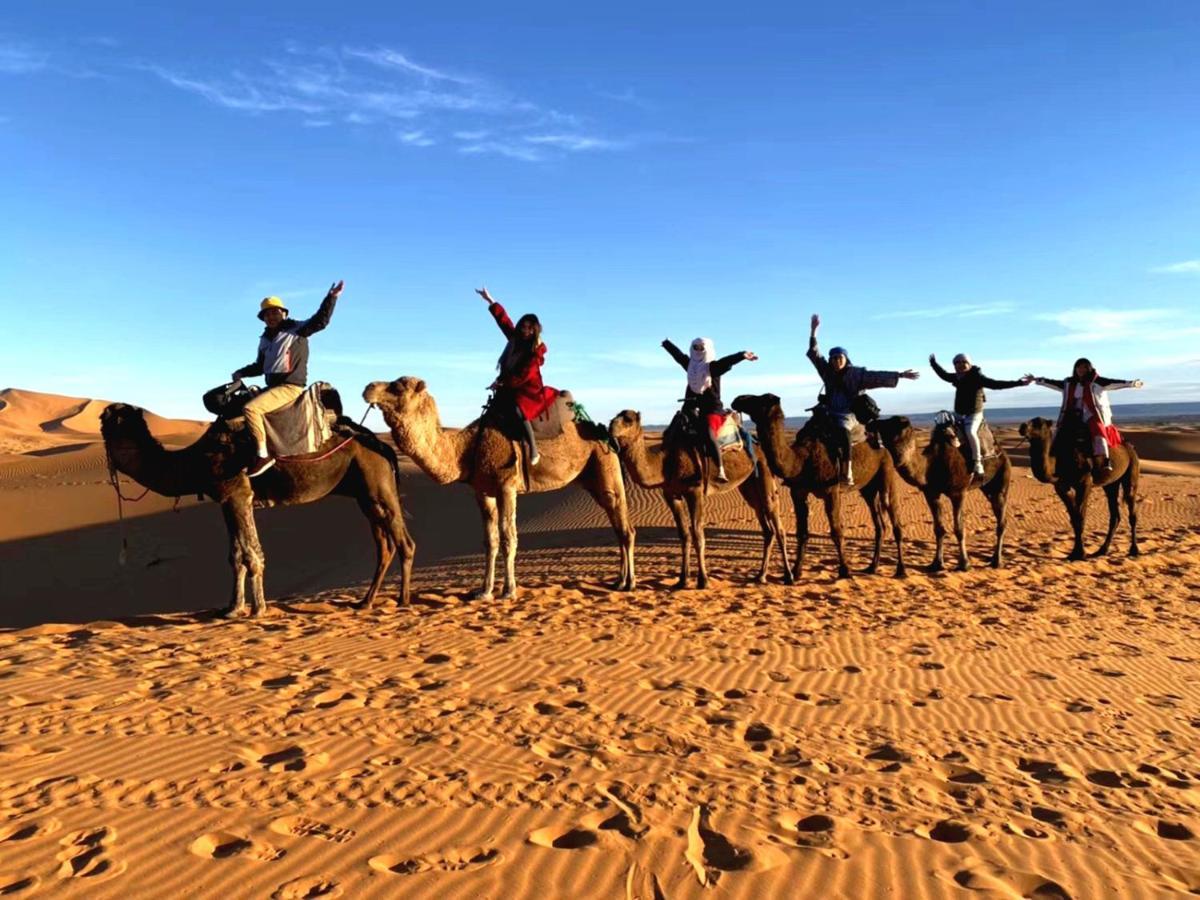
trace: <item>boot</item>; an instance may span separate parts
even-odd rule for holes
[[[848,487],[854,487],[854,482],[850,460],[843,460],[840,465],[841,471],[841,483]]]

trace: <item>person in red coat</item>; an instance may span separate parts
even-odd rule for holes
[[[488,309],[508,341],[498,361],[499,374],[492,387],[511,398],[523,424],[530,451],[530,465],[538,465],[540,458],[531,422],[543,413],[556,399],[558,391],[543,384],[541,369],[547,348],[541,339],[541,326],[537,316],[531,313],[524,314],[514,325],[503,307],[492,298],[485,287],[476,291],[488,305]]]

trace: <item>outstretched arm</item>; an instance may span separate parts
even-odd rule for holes
[[[689,358],[675,345],[668,339],[664,339],[661,345],[683,369],[688,369]]]
[[[492,315],[498,326],[506,338],[511,340],[515,332],[513,323],[502,306],[492,298],[486,287],[475,290],[488,304],[488,311]]]
[[[819,315],[813,314],[810,321],[810,336],[807,356],[823,380],[827,377],[829,366],[827,359],[819,352],[817,334],[820,324]]]
[[[980,380],[981,385],[986,388],[996,390],[1001,390],[1014,388],[1027,385],[1033,381],[1032,376],[1026,376],[1020,379],[1014,380],[1002,380],[994,379],[981,375]]]
[[[1060,379],[1050,379],[1042,377],[1033,377],[1032,382],[1040,386],[1055,390],[1061,393],[1065,390],[1065,382]]]
[[[930,354],[929,361],[931,366],[941,380],[951,383],[955,383],[953,376],[949,373],[938,363],[934,354]]]
[[[714,376],[718,377],[726,373],[735,365],[743,361],[752,361],[758,358],[752,351],[742,351],[727,356],[715,361],[710,364],[710,373]]]
[[[324,329],[329,323],[337,301],[344,287],[344,281],[339,281],[331,286],[317,312],[310,318],[302,323],[298,329],[297,334],[304,337],[310,336]]]
[[[1145,384],[1140,380],[1134,380],[1130,381],[1106,378],[1101,376],[1097,376],[1096,381],[1104,390],[1135,389],[1140,389]]]

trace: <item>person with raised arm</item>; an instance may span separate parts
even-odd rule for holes
[[[955,386],[954,412],[965,435],[971,452],[974,477],[980,478],[985,474],[979,439],[979,429],[984,419],[985,389],[1002,390],[1028,385],[1034,380],[1031,374],[1012,381],[992,379],[983,374],[980,367],[974,364],[967,353],[959,353],[953,359],[954,372],[947,372],[938,362],[934,353],[929,356],[929,363],[939,378]]]
[[[841,481],[847,486],[854,486],[851,458],[853,429],[859,421],[855,411],[859,396],[866,391],[877,388],[895,388],[900,379],[916,380],[920,376],[916,370],[892,371],[871,370],[851,364],[847,351],[841,346],[832,347],[827,358],[820,353],[817,338],[820,322],[819,315],[813,314],[811,318],[810,338],[807,356],[817,371],[824,385],[824,393],[821,405],[836,425],[838,436],[842,443],[840,450]]]

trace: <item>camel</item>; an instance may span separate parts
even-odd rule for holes
[[[852,465],[856,481],[854,488],[840,484],[838,466],[827,446],[809,425],[800,430],[792,444],[787,443],[784,430],[784,416],[779,397],[773,394],[739,396],[732,403],[733,409],[750,416],[754,423],[770,469],[791,491],[796,519],[796,552],[793,570],[796,578],[800,578],[808,537],[808,498],[811,493],[823,500],[833,542],[838,559],[838,579],[851,575],[844,554],[841,509],[843,493],[848,490],[858,491],[868,506],[874,528],[874,547],[872,560],[864,572],[875,575],[880,562],[883,530],[887,519],[891,520],[897,555],[895,578],[906,577],[902,528],[897,515],[899,482],[891,457],[886,451],[864,443],[855,444],[852,450]]]
[[[619,448],[622,461],[637,484],[646,489],[660,489],[674,517],[681,545],[680,574],[674,589],[688,588],[691,547],[694,537],[697,559],[697,588],[708,587],[705,534],[705,504],[707,495],[737,489],[758,517],[763,536],[763,554],[756,582],[766,583],[774,542],[778,543],[783,562],[785,584],[793,584],[793,578],[788,561],[785,531],[780,517],[778,487],[760,448],[755,445],[756,463],[743,451],[726,454],[727,482],[716,481],[714,466],[704,464],[701,450],[663,444],[647,449],[639,412],[626,409],[611,420],[609,430]]]
[[[1123,492],[1130,525],[1131,539],[1129,557],[1140,555],[1137,539],[1137,494],[1140,475],[1140,461],[1133,444],[1125,443],[1110,447],[1111,471],[1097,478],[1087,447],[1079,446],[1066,433],[1054,438],[1054,423],[1042,417],[1036,417],[1020,425],[1020,434],[1029,440],[1031,469],[1037,480],[1052,485],[1066,508],[1074,534],[1074,545],[1067,559],[1074,561],[1085,559],[1083,538],[1089,494],[1093,486],[1103,488],[1107,497],[1109,512],[1109,521],[1106,535],[1101,545],[1092,555],[1096,557],[1106,556],[1120,520],[1118,493]]]
[[[518,588],[515,567],[518,538],[516,518],[518,494],[554,491],[576,482],[588,491],[607,514],[620,545],[621,571],[613,590],[630,591],[636,586],[634,563],[635,530],[630,521],[619,459],[609,446],[602,428],[589,422],[564,422],[562,436],[539,440],[540,464],[530,467],[528,484],[522,466],[525,448],[492,426],[476,420],[457,432],[446,433],[441,426],[436,402],[423,380],[409,375],[390,382],[373,382],[364,388],[363,400],[380,408],[398,448],[439,484],[462,482],[472,486],[482,516],[486,554],[483,585],[474,596],[490,600],[494,594],[496,557],[502,541],[505,563],[502,599],[514,599]]]
[[[141,408],[119,403],[109,405],[101,414],[101,430],[111,468],[123,473],[145,487],[165,496],[205,495],[220,504],[228,532],[234,577],[232,602],[223,614],[232,618],[246,614],[245,575],[250,574],[253,616],[266,614],[264,584],[265,558],[254,520],[254,507],[310,503],[332,494],[354,497],[370,524],[378,556],[374,577],[358,608],[372,607],[396,553],[401,561],[400,604],[408,604],[415,545],[404,526],[395,453],[371,433],[345,418],[338,419],[333,436],[312,458],[280,459],[274,469],[251,481],[244,472],[256,454],[246,431],[237,424],[218,419],[189,447],[169,452],[150,433]]]
[[[1011,477],[1011,463],[1004,450],[997,445],[995,456],[984,460],[984,476],[973,479],[972,467],[953,424],[939,424],[933,430],[928,447],[922,452],[918,445],[918,434],[907,417],[896,416],[877,421],[872,426],[884,447],[890,452],[900,476],[923,493],[931,513],[936,541],[935,555],[927,570],[933,572],[944,571],[943,545],[946,532],[941,516],[941,496],[949,497],[959,554],[958,571],[966,571],[971,566],[966,544],[962,507],[965,495],[971,490],[979,489],[990,503],[995,517],[995,543],[990,565],[997,569],[1003,565],[1003,543],[1006,530],[1006,510]]]

